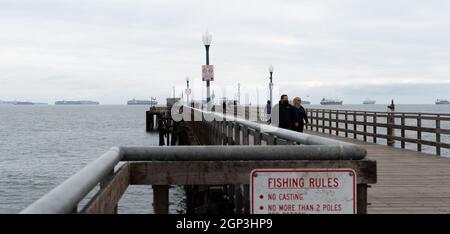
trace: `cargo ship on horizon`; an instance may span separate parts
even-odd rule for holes
[[[437,99],[435,103],[435,104],[440,105],[446,105],[450,104],[450,102],[446,99]]]
[[[343,101],[336,99],[329,99],[323,98],[320,103],[322,105],[342,105],[343,103]]]
[[[306,105],[310,105],[311,103],[311,102],[306,100],[302,100],[301,103],[302,104]]]
[[[127,100],[127,105],[153,105],[153,106],[158,104],[159,103],[155,100],[157,99],[147,100],[139,100],[133,99],[128,101]]]
[[[61,101],[57,101],[56,100],[55,105],[99,105],[99,102],[86,100],[76,101],[69,101],[63,100]]]
[[[363,102],[363,104],[367,105],[371,105],[376,104],[376,101],[374,100],[372,100],[368,98],[366,98]]]

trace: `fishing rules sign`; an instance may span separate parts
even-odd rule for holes
[[[251,212],[254,214],[356,214],[356,174],[354,170],[350,169],[257,169],[252,171],[250,175],[251,203]]]

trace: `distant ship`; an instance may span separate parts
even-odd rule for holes
[[[437,99],[435,103],[436,104],[440,105],[443,104],[450,104],[450,102],[448,100],[444,99]]]
[[[9,105],[14,105],[18,103],[18,101],[0,101],[0,104]]]
[[[34,105],[34,103],[25,101],[26,102],[20,101],[13,104],[16,105]]]
[[[57,101],[56,100],[55,105],[98,105],[99,103],[100,102],[92,101],[68,101],[62,100],[64,101]]]
[[[364,104],[376,104],[376,101],[374,100],[372,100],[368,98],[364,100],[363,103]]]
[[[49,105],[46,103],[38,103],[26,101],[0,101],[0,105]]]
[[[127,102],[128,105],[156,105],[158,102],[154,100],[140,100],[132,99]]]
[[[312,103],[310,101],[302,100],[301,103],[305,105],[309,105]]]
[[[336,99],[329,99],[323,98],[320,103],[322,105],[342,105],[343,103],[343,101]]]

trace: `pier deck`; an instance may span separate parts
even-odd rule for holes
[[[347,138],[313,131],[305,131],[305,133],[352,143],[365,147],[367,149],[368,159],[377,160],[377,183],[368,189],[368,213],[450,213],[450,159],[405,149],[401,149]]]

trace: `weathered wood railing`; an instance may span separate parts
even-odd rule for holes
[[[416,145],[416,150],[420,152],[423,150],[423,145],[435,147],[435,155],[441,155],[441,148],[450,149],[450,114],[428,113],[390,112],[381,112],[359,111],[322,109],[307,109],[309,120],[308,130],[348,137],[353,137],[354,139],[363,138],[359,140],[368,141],[370,140],[375,143],[379,143],[378,139],[385,139],[388,146],[396,146],[395,141],[399,142],[399,147],[405,148],[407,143],[412,143]],[[416,134],[407,134],[412,132]]]

